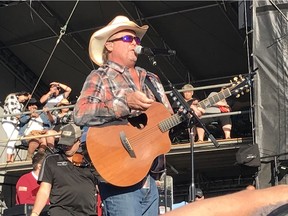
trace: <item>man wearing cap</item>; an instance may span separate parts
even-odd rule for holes
[[[77,216],[87,216],[96,215],[96,179],[89,166],[75,166],[73,162],[73,157],[80,145],[81,129],[74,124],[66,124],[61,130],[61,136],[57,145],[61,146],[59,153],[52,154],[47,156],[43,163],[39,176],[40,187],[36,197],[36,200],[32,211],[31,216],[39,216],[46,202],[50,194],[50,203],[49,212],[51,216]]]
[[[87,78],[84,84],[79,98],[74,108],[74,121],[77,125],[86,126],[98,126],[107,123],[119,122],[119,120],[139,115],[143,111],[147,110],[157,98],[172,114],[173,112],[169,102],[164,92],[164,89],[159,79],[156,75],[141,68],[135,66],[138,57],[135,51],[136,46],[141,44],[141,40],[148,28],[148,25],[139,26],[134,22],[123,16],[117,16],[106,26],[100,29],[93,34],[90,40],[89,49],[89,55],[93,62],[100,66],[97,70],[93,70]],[[148,173],[145,178],[137,184],[126,187],[117,187],[104,182],[99,183],[100,194],[104,204],[104,211],[105,215],[113,216],[120,215],[118,216],[158,215],[158,191],[154,180]],[[152,83],[153,89],[148,88],[147,82]],[[106,165],[109,166],[109,161]]]

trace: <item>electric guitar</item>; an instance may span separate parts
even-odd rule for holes
[[[149,171],[154,159],[158,156],[169,152],[171,146],[171,142],[168,134],[169,130],[183,121],[187,117],[177,114],[172,115],[162,103],[154,102],[151,107],[137,117],[129,118],[126,120],[110,123],[95,127],[88,128],[86,143],[89,156],[96,170],[103,180],[113,185],[123,187],[134,185],[142,180],[146,176]],[[248,89],[250,81],[240,76],[240,80],[234,80],[231,86],[216,94],[198,103],[198,105],[204,109],[234,94],[239,96],[243,90]]]

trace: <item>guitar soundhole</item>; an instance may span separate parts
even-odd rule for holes
[[[129,123],[134,127],[138,128],[139,129],[143,129],[147,124],[148,119],[146,114],[144,113],[140,114],[139,116],[131,118],[128,119]]]

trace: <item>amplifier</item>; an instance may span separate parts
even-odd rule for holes
[[[4,210],[3,215],[4,216],[30,216],[31,212],[32,214],[33,204],[22,204],[20,205],[15,205],[15,206]],[[46,205],[40,214],[40,216],[49,216],[48,209],[49,211],[49,207],[50,206]]]

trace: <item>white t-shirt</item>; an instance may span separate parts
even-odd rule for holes
[[[46,103],[45,106],[46,107],[51,108],[56,106],[61,100],[65,98],[64,95],[65,94],[59,94],[58,96],[49,98]]]
[[[24,133],[24,135],[29,135],[31,131],[36,130],[42,130],[44,129],[43,125],[43,121],[39,115],[37,118],[31,118],[28,123],[27,127]]]

